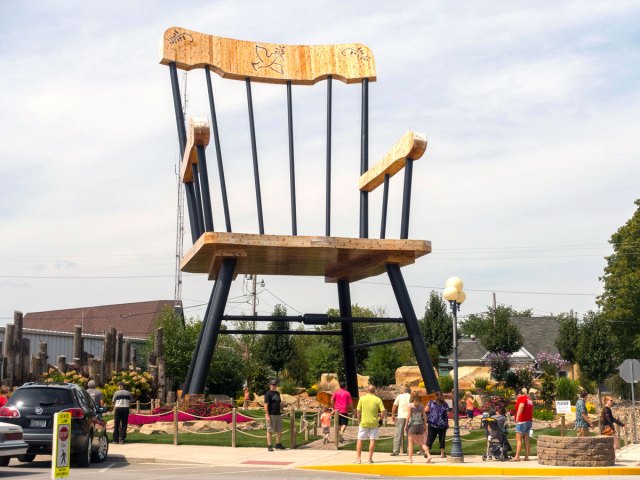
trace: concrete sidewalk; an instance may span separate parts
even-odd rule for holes
[[[611,467],[556,467],[539,465],[535,458],[528,462],[507,462],[489,461],[483,462],[481,456],[466,456],[464,464],[449,464],[445,459],[434,457],[432,463],[426,464],[423,457],[415,455],[413,464],[405,464],[406,456],[392,457],[387,453],[374,453],[374,464],[354,464],[355,452],[301,447],[291,450],[269,452],[266,448],[241,448],[181,445],[177,446],[139,443],[131,443],[124,445],[110,445],[109,457],[108,461],[125,461],[131,463],[207,464],[219,466],[272,468],[299,468],[349,473],[372,474],[391,476],[570,476],[600,476],[640,475],[640,445],[632,445],[624,448],[618,452],[616,465]],[[369,457],[363,452],[364,462]]]

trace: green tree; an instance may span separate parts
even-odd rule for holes
[[[447,304],[436,291],[431,291],[422,322],[422,329],[424,338],[427,345],[436,347],[440,356],[447,356],[453,351],[453,328],[452,319],[449,313]]]
[[[459,334],[465,337],[469,337],[473,336],[478,339],[480,339],[487,335],[491,334],[496,319],[503,316],[505,313],[510,317],[532,317],[532,309],[517,310],[510,306],[501,304],[494,308],[491,306],[487,307],[487,312],[480,314],[469,314],[461,323],[459,330]]]
[[[600,280],[604,282],[604,291],[597,301],[600,306],[605,317],[613,323],[612,332],[616,338],[623,358],[637,358],[640,354],[640,256],[638,252],[640,244],[640,199],[634,202],[637,208],[632,217],[612,235],[609,242],[613,248],[613,254],[606,258],[607,264]]]
[[[557,340],[556,338],[555,344],[562,358],[571,364],[572,379],[575,379],[574,365],[576,361],[577,348],[580,335],[580,329],[577,316],[573,312],[569,313],[563,313],[558,316],[559,323],[560,325]]]
[[[397,368],[403,365],[402,360],[398,357],[397,352],[393,345],[381,345],[373,348],[366,362],[366,369],[371,384],[378,386],[383,386],[395,384],[395,373]]]
[[[514,311],[511,307],[507,307],[500,305],[495,310],[491,309],[487,315],[485,320],[488,324],[479,340],[485,349],[492,353],[505,352],[512,353],[518,351],[522,346],[524,341],[522,336],[517,327],[510,322],[510,317],[513,316]]]
[[[260,347],[262,358],[276,373],[276,378],[278,378],[280,372],[293,356],[293,344],[291,334],[285,333],[269,334],[263,336],[260,340]],[[280,320],[276,320],[268,324],[268,329],[272,331],[288,331],[290,328],[290,322]],[[277,303],[271,316],[287,316],[287,309],[282,305]]]
[[[605,319],[603,314],[590,311],[584,315],[580,332],[580,336],[576,352],[577,362],[580,368],[580,372],[589,379],[597,382],[599,386],[609,374],[613,372],[618,363],[618,359],[616,353],[616,341],[612,334],[611,324]]]
[[[229,335],[219,335],[217,341],[212,360],[208,373],[206,386],[209,393],[216,394],[224,394],[234,398],[242,388],[244,382],[243,367],[243,360],[241,352],[235,339]]]

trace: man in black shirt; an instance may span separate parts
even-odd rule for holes
[[[265,417],[267,429],[267,446],[269,451],[273,451],[271,434],[272,432],[276,434],[276,443],[275,448],[283,450],[286,448],[281,444],[282,424],[282,419],[280,407],[281,401],[280,394],[277,390],[277,386],[278,384],[276,380],[271,380],[269,383],[269,389],[265,394],[264,399]]]

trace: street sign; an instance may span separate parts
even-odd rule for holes
[[[619,375],[625,382],[630,383],[637,383],[640,379],[640,361],[633,359],[626,359],[619,367]]]
[[[635,387],[633,384],[637,383],[640,379],[640,362],[635,359],[626,359],[619,367],[619,375],[624,381],[631,384],[632,413],[633,419],[633,444],[637,443],[636,418],[635,393]]]
[[[54,432],[51,468],[52,468],[51,475],[52,480],[60,479],[69,477],[70,467],[70,445],[71,423],[71,413],[67,412],[59,412],[54,415],[54,425],[53,432]]]
[[[557,400],[555,401],[556,407],[556,413],[559,414],[566,414],[571,412],[571,404],[570,400]]]

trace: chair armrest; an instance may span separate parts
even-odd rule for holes
[[[187,142],[183,156],[181,167],[181,176],[183,183],[189,183],[193,182],[193,171],[190,165],[198,163],[197,147],[202,146],[206,147],[209,143],[210,139],[210,128],[207,118],[190,118],[188,123]]]
[[[378,162],[366,172],[360,176],[359,183],[359,190],[370,192],[383,183],[385,175],[393,176],[404,167],[407,159],[417,160],[422,157],[427,147],[427,139],[424,133],[409,131],[395,144],[382,160]]]

